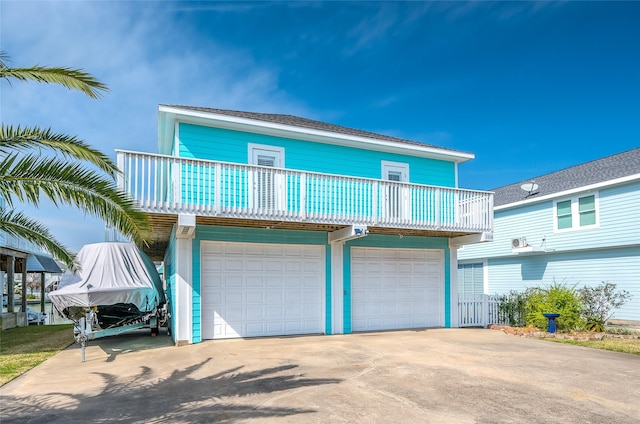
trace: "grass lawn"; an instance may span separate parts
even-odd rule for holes
[[[640,355],[640,339],[629,339],[605,338],[601,340],[589,341],[562,339],[557,339],[545,338],[543,340],[576,345],[593,348],[601,349],[618,352],[628,353]]]
[[[0,331],[0,387],[15,378],[48,359],[67,347],[74,342],[73,329],[72,323],[62,325],[46,325],[19,327]]]

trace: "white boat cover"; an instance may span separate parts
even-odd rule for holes
[[[74,274],[68,271],[61,277],[58,289],[49,293],[49,297],[56,308],[60,311],[69,307],[87,307],[122,303],[135,305],[142,312],[150,312],[156,307],[164,303],[164,294],[162,282],[153,263],[146,254],[131,243],[116,243],[108,242],[85,245],[78,254],[76,259],[79,264],[80,270]]]

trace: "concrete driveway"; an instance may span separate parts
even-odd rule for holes
[[[213,341],[175,348],[165,334],[154,338],[138,333],[93,342],[86,351],[86,362],[82,364],[79,346],[70,348],[1,388],[1,422],[5,424],[22,422],[45,423],[222,423],[245,422],[364,423],[469,423],[473,422],[596,423],[637,423],[640,418],[640,356],[616,353],[517,337],[497,331],[476,329],[429,329],[425,330],[344,335]]]

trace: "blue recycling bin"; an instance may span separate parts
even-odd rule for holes
[[[556,331],[556,320],[560,315],[561,314],[553,313],[546,313],[548,314],[543,314],[548,320],[548,330],[547,328],[548,333],[555,333]]]

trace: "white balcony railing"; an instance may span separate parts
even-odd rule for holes
[[[152,213],[185,213],[205,216],[347,225],[355,224],[395,228],[403,228],[476,233],[493,231],[493,193],[334,175],[250,165],[182,158],[162,155],[117,150],[117,163],[122,172],[117,185],[137,201],[142,210]]]

